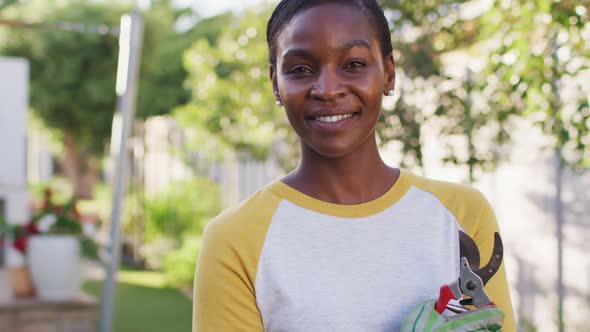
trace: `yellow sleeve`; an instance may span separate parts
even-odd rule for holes
[[[499,227],[494,213],[489,203],[481,192],[469,186],[441,181],[435,181],[419,177],[414,177],[417,186],[436,195],[455,217],[465,232],[474,239],[480,252],[481,264],[486,264],[490,259],[493,247],[494,237],[494,232],[499,232]],[[484,288],[494,303],[506,314],[502,331],[507,332],[516,332],[516,325],[513,308],[511,301],[504,260],[500,268]]]
[[[489,260],[492,253],[494,242],[494,232],[499,232],[499,227],[494,213],[488,201],[481,194],[481,204],[480,217],[475,220],[474,226],[474,230],[466,230],[475,241],[480,251],[481,259],[481,264],[486,264]],[[506,332],[516,332],[516,325],[513,308],[511,301],[504,261],[503,261],[500,268],[494,276],[493,276],[485,287],[486,291],[494,303],[506,314],[502,330]]]
[[[195,275],[193,307],[193,332],[232,332],[236,331],[255,332],[264,330],[261,316],[256,303],[255,282],[259,256],[270,220],[275,209],[278,204],[278,199],[266,193],[257,194],[241,206],[229,212],[223,213],[208,224],[204,232]]]

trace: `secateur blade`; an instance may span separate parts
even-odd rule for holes
[[[488,282],[499,269],[501,265],[503,258],[503,244],[499,233],[495,232],[494,235],[494,245],[491,257],[487,264],[483,267],[474,272],[481,278],[484,285]]]
[[[500,267],[503,257],[503,244],[500,236],[496,231],[494,234],[494,246],[492,252],[491,258],[485,266],[480,268],[480,252],[474,240],[464,232],[460,231],[459,232],[460,257],[466,257],[472,271],[478,275],[482,280],[484,286],[498,270]]]
[[[469,265],[472,270],[476,270],[479,269],[480,260],[480,256],[478,248],[474,240],[468,235],[464,231],[459,231],[460,261],[463,257],[467,258]]]
[[[483,288],[487,283],[500,268],[503,257],[503,244],[500,236],[496,231],[494,234],[494,245],[491,256],[487,264],[483,267],[479,269],[480,259],[480,253],[473,239],[463,232],[460,231],[459,235],[460,243],[460,250],[461,260],[466,259],[471,273],[476,275],[479,280],[474,280],[474,284],[478,284],[479,286],[467,292],[467,290],[461,290],[465,293],[473,293],[478,298],[471,298],[460,300],[461,305],[479,305],[491,302]]]

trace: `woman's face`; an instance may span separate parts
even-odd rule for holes
[[[366,142],[374,143],[374,128],[379,118],[383,93],[394,87],[394,65],[391,57],[383,58],[375,30],[371,26],[368,17],[360,10],[352,6],[333,3],[325,3],[311,8],[295,16],[281,33],[277,41],[276,53],[277,59],[276,67],[271,68],[271,77],[275,91],[285,108],[291,125],[299,136],[303,144],[322,156],[331,157],[341,157],[353,152]]]

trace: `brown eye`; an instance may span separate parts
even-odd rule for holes
[[[362,69],[366,67],[366,65],[364,62],[356,60],[352,61],[350,61],[346,66],[345,68],[348,69],[354,70],[358,70]]]
[[[311,69],[305,66],[295,66],[288,71],[287,74],[292,75],[296,75],[307,74],[312,72]]]

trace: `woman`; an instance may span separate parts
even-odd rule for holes
[[[270,64],[270,77],[278,105],[282,106],[301,143],[301,159],[297,168],[286,176],[262,189],[239,206],[224,212],[207,225],[196,272],[193,331],[399,331],[404,317],[419,304],[437,297],[440,286],[457,279],[459,267],[457,233],[461,228],[475,239],[484,257],[489,257],[493,243],[493,234],[498,228],[493,212],[484,197],[477,191],[465,186],[428,180],[386,165],[379,155],[375,132],[384,95],[391,95],[395,87],[395,72],[389,26],[376,0],[323,1],[313,0],[283,0],[278,4],[269,21],[267,30]],[[506,314],[505,331],[515,331],[505,272],[503,267],[485,288],[491,297]]]

